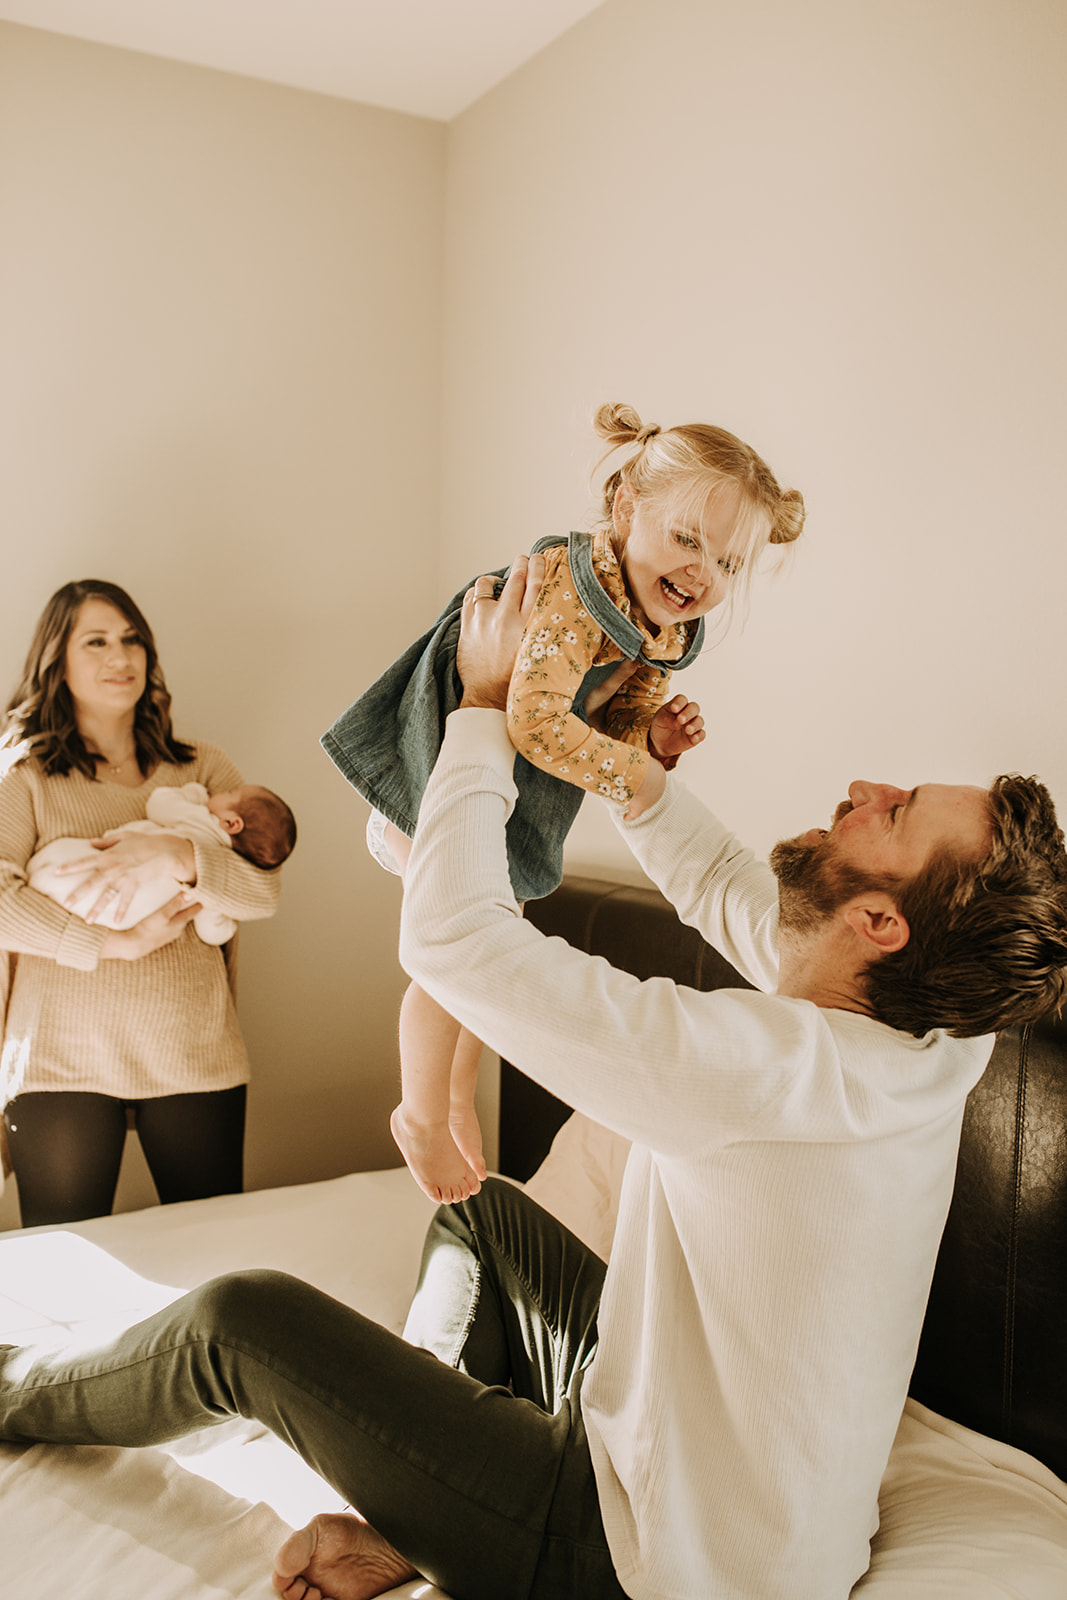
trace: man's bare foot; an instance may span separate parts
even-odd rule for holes
[[[386,1540],[358,1516],[350,1513],[318,1514],[305,1528],[293,1533],[276,1554],[272,1584],[284,1600],[370,1600],[419,1575]]]
[[[483,1180],[488,1176],[483,1151],[481,1129],[473,1104],[465,1103],[450,1107],[448,1122],[450,1135],[462,1157],[479,1180]]]
[[[481,1179],[460,1153],[449,1131],[448,1123],[431,1124],[411,1119],[402,1101],[391,1114],[390,1126],[393,1137],[417,1183],[432,1200],[448,1204],[465,1200],[480,1191]]]

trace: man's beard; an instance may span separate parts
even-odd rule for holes
[[[869,874],[843,864],[836,859],[833,836],[828,833],[815,844],[806,843],[802,836],[778,842],[770,852],[769,863],[778,883],[779,893],[780,928],[787,933],[807,934],[815,931],[826,923],[840,907],[857,895],[876,887],[889,888]]]
[[[777,842],[770,852],[769,864],[778,882],[780,927],[783,932],[810,933],[822,926],[843,901],[839,878],[823,851],[822,844],[808,844],[801,836]]]

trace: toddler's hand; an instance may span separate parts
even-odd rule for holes
[[[651,753],[663,762],[674,760],[696,747],[705,737],[704,723],[698,703],[686,701],[685,695],[678,694],[657,712],[649,728],[648,744]]]

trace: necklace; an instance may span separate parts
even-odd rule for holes
[[[128,763],[131,759],[131,756],[126,756],[116,764],[110,762],[104,755],[97,755],[95,759],[104,765],[108,773],[117,776]]]

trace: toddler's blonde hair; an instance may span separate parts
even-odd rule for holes
[[[600,405],[593,419],[595,432],[609,445],[598,466],[619,448],[637,446],[633,453],[603,481],[602,519],[609,526],[618,489],[628,484],[636,500],[652,504],[687,525],[698,527],[722,496],[735,493],[738,504],[727,552],[736,572],[723,610],[729,618],[740,595],[746,595],[756,559],[767,544],[783,546],[796,541],[805,523],[803,495],[795,489],[782,490],[766,462],[748,445],[725,429],[703,423],[685,424],[663,430],[657,425],[646,425],[634,408],[621,402]]]

